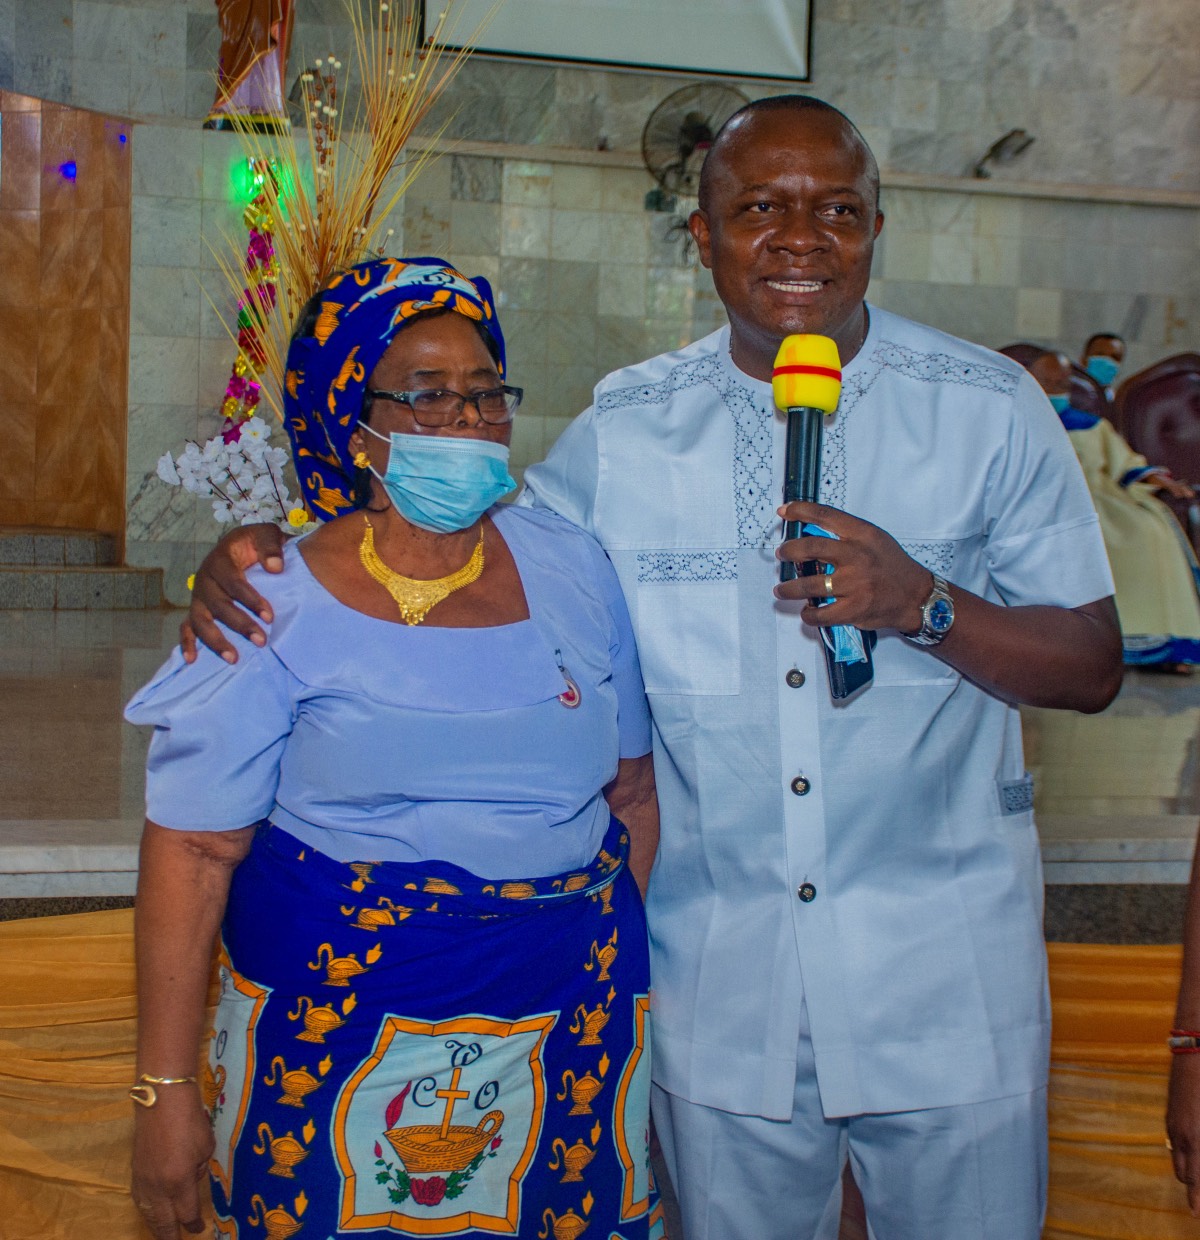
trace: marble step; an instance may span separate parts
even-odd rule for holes
[[[115,539],[110,535],[94,531],[24,527],[0,527],[0,566],[41,567],[92,567],[116,565]]]
[[[139,820],[5,821],[0,839],[0,897],[129,896],[136,891],[139,840],[143,823]]]
[[[0,563],[0,610],[139,610],[164,606],[162,569],[73,565],[26,567]]]

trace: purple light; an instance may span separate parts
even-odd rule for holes
[[[63,178],[70,181],[75,181],[77,174],[77,166],[75,161],[71,160],[63,163],[58,166],[58,170]]]

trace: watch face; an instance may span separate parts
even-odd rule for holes
[[[949,600],[939,598],[929,607],[927,615],[928,626],[936,633],[943,634],[948,631],[952,624],[954,617],[953,604]]]

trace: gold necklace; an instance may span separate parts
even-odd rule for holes
[[[364,513],[366,526],[359,550],[361,563],[369,575],[386,589],[398,605],[402,619],[406,624],[415,625],[422,623],[429,611],[452,593],[478,580],[484,568],[483,544],[484,540],[483,525],[481,520],[478,541],[465,566],[450,575],[430,580],[413,579],[395,572],[386,566],[376,552],[372,525]]]

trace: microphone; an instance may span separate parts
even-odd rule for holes
[[[817,502],[820,482],[823,416],[836,410],[841,392],[841,365],[836,343],[829,337],[810,334],[793,334],[783,340],[774,363],[772,386],[776,406],[787,414],[787,436],[783,499],[785,504],[794,501]],[[797,565],[790,561],[780,561],[779,581],[786,582],[797,578]],[[800,536],[800,522],[788,520],[784,526],[784,538],[790,540]],[[817,561],[809,561],[799,567],[803,575],[813,575],[823,570]]]

